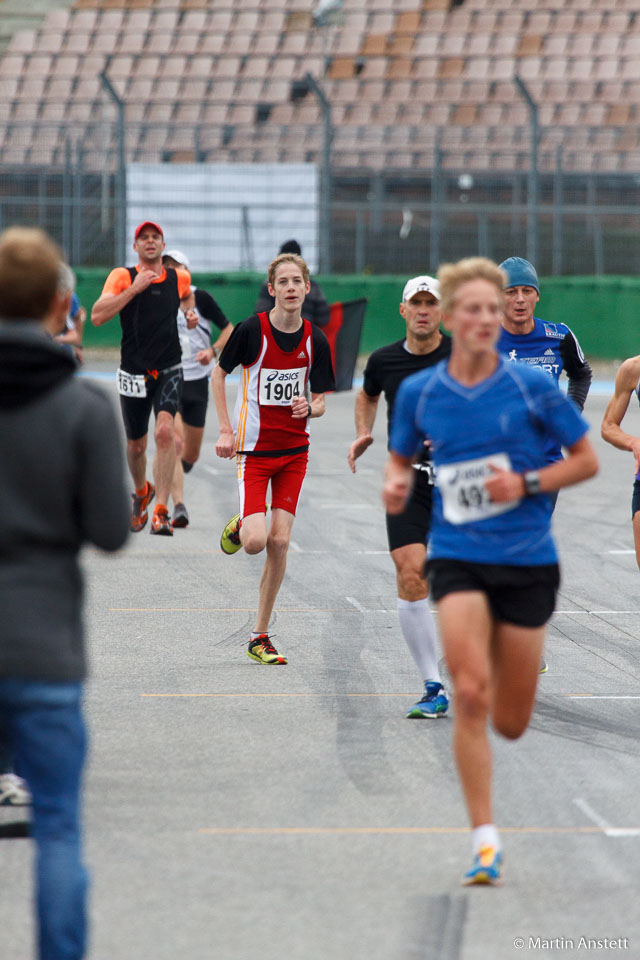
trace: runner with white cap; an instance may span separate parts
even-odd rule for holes
[[[177,320],[179,337],[182,350],[183,386],[179,410],[174,420],[177,458],[171,488],[171,495],[174,506],[171,524],[173,528],[185,528],[190,521],[183,499],[184,473],[188,473],[199,458],[204,431],[209,394],[210,377],[215,363],[215,359],[230,337],[233,327],[215,300],[207,291],[192,285],[187,296],[181,300]],[[164,254],[162,259],[164,267],[185,268],[190,271],[190,265],[187,256],[179,250],[171,249]]]
[[[415,466],[416,474],[413,491],[402,514],[386,516],[388,544],[396,570],[398,598],[397,603],[402,633],[419,670],[424,687],[423,697],[407,712],[409,718],[437,718],[446,714],[448,701],[439,673],[435,624],[428,601],[428,587],[424,572],[432,502],[433,476],[428,450],[426,448]],[[440,331],[439,283],[436,279],[427,275],[411,278],[405,285],[399,310],[406,324],[406,337],[372,352],[365,367],[363,387],[356,398],[355,417],[357,435],[349,450],[348,461],[354,473],[356,469],[356,461],[373,442],[372,432],[380,395],[385,394],[389,429],[397,390],[404,379],[436,364],[450,354],[451,339]]]

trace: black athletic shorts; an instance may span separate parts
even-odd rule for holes
[[[194,427],[203,428],[205,425],[207,408],[209,396],[209,378],[205,377],[194,380],[184,380],[183,385],[179,411],[185,424]]]
[[[428,482],[429,474],[422,470],[417,470],[413,489],[404,511],[398,515],[386,514],[386,524],[389,547],[390,551],[410,544],[419,543],[426,545],[430,525],[433,491],[433,485]]]
[[[639,510],[640,512],[640,480],[634,480],[632,499],[632,519]]]
[[[559,568],[557,564],[520,566],[493,564],[483,564],[444,558],[437,558],[427,561],[426,568],[431,598],[435,603],[450,593],[473,590],[486,593],[494,620],[531,628],[540,627],[548,621],[553,613],[560,582]]]
[[[160,411],[168,411],[173,417],[178,412],[183,380],[182,366],[163,371],[159,371],[156,378],[150,374],[145,374],[146,397],[120,396],[120,404],[127,438],[133,440],[140,439],[147,434],[150,415],[152,408],[156,417]]]

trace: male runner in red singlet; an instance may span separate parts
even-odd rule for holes
[[[222,353],[211,377],[220,430],[215,452],[222,458],[236,458],[241,513],[228,522],[221,537],[222,551],[231,554],[243,547],[248,554],[257,554],[266,548],[267,555],[260,584],[256,625],[249,642],[248,657],[264,664],[286,664],[271,642],[268,629],[275,600],[285,572],[287,553],[300,490],[307,468],[309,437],[308,418],[322,416],[325,411],[325,392],[335,388],[329,345],[322,331],[301,316],[301,308],[310,287],[308,266],[299,255],[284,253],[268,266],[269,293],[276,299],[272,311],[251,316],[236,327]],[[242,377],[232,425],[226,406],[225,377],[237,366],[242,364]],[[268,483],[271,482],[271,522],[267,531],[266,508]]]
[[[174,535],[167,507],[175,464],[174,418],[179,406],[182,384],[182,363],[177,321],[180,300],[190,295],[190,273],[185,269],[164,268],[161,257],[165,246],[161,226],[146,220],[136,228],[133,247],[140,259],[136,267],[115,269],[109,274],[100,297],[93,306],[91,317],[94,326],[103,325],[119,313],[122,328],[121,361],[118,373],[118,387],[127,440],[127,461],[134,484],[131,530],[136,533],[143,529],[148,519],[147,507],[158,492],[150,533],[168,536]],[[157,454],[154,469],[155,486],[146,480],[146,454],[149,419],[152,407],[156,418],[154,436]]]

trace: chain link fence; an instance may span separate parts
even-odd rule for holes
[[[317,124],[286,131],[289,139],[299,138],[307,147],[301,159],[318,166],[320,188],[314,213],[323,273],[413,274],[436,269],[439,262],[477,253],[499,260],[514,254],[528,256],[535,238],[536,265],[541,275],[604,274],[636,274],[640,260],[640,153],[626,155],[627,173],[593,169],[581,173],[574,148],[567,149],[561,128],[541,129],[533,172],[530,128],[511,129],[508,142],[496,139],[492,155],[487,157],[487,140],[475,140],[471,130],[462,142],[444,128],[438,135],[421,136],[419,130],[390,129],[384,137],[359,131],[358,156],[350,161],[340,130]],[[214,127],[133,121],[106,109],[88,123],[13,121],[3,137],[15,145],[15,163],[6,149],[0,164],[0,227],[19,222],[42,226],[60,242],[73,265],[81,266],[117,263],[131,250],[127,229],[127,169],[130,162],[167,162],[169,174],[174,164],[257,161],[261,155],[276,162],[281,155],[265,150],[270,137],[277,149],[276,129],[264,134],[250,155],[246,146],[256,137],[254,124]],[[255,262],[251,208],[230,187],[222,203],[195,191],[179,195],[184,221],[205,215],[212,225],[241,220],[244,240],[236,269],[264,269],[265,263]],[[272,198],[265,180],[260,216],[278,222],[283,200]],[[291,196],[295,222],[304,223],[306,196]],[[604,131],[584,131],[585,151],[606,140]],[[208,269],[217,270],[214,242]],[[274,252],[284,237],[274,238]]]

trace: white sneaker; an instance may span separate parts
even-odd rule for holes
[[[0,774],[0,806],[27,806],[32,804],[32,798],[26,782],[18,776],[12,773]]]

